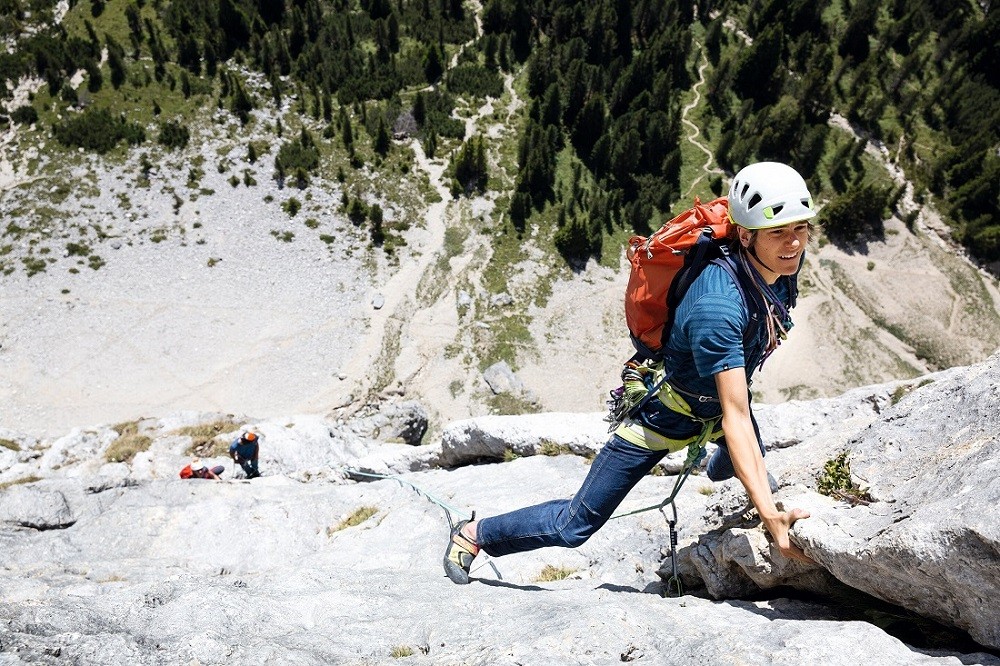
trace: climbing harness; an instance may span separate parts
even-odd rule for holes
[[[687,446],[688,453],[683,467],[669,496],[659,503],[624,513],[612,516],[611,520],[634,515],[653,510],[659,510],[668,524],[671,556],[672,575],[667,581],[666,595],[675,590],[672,596],[679,597],[683,595],[683,586],[678,572],[676,548],[678,544],[678,536],[676,528],[678,517],[675,500],[682,486],[692,471],[700,462],[706,453],[705,446],[721,417],[716,418],[705,421],[701,435]],[[672,509],[672,518],[668,516],[665,509],[668,504]]]
[[[647,362],[640,364],[631,358],[622,371],[623,386],[618,389],[618,403],[609,406],[612,410],[605,420],[612,421],[612,431],[634,415],[655,395],[670,409],[702,423],[702,428],[699,434],[686,442],[688,454],[671,494],[660,503],[632,511],[611,516],[616,519],[658,509],[668,524],[671,553],[672,575],[667,582],[667,595],[673,589],[678,597],[684,593],[677,567],[676,549],[678,542],[677,526],[678,518],[675,500],[682,486],[692,471],[706,455],[705,445],[712,437],[721,420],[721,415],[706,419],[696,416],[679,393],[696,398],[701,402],[717,400],[708,396],[699,396],[667,382],[671,373],[664,371],[661,364]],[[663,372],[663,376],[655,381],[651,378],[658,372]],[[664,509],[669,505],[672,511],[672,519]]]
[[[423,488],[397,475],[386,475],[362,471],[347,467],[343,467],[339,470],[347,477],[360,477],[383,480],[393,480],[403,486],[407,486],[429,501],[443,509],[449,524],[449,532],[454,531],[456,524],[462,520],[475,520],[475,513],[467,514],[430,493]],[[477,570],[488,563],[499,579],[504,580],[502,575],[487,554],[485,562],[471,572]],[[458,521],[454,520],[456,515],[460,517]]]

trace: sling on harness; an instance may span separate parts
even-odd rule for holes
[[[667,593],[675,590],[674,596],[681,596],[683,589],[677,569],[676,547],[678,542],[676,527],[678,520],[675,500],[681,488],[693,469],[700,461],[705,453],[705,445],[720,436],[719,426],[722,415],[706,418],[695,415],[687,402],[676,388],[668,382],[670,374],[664,370],[662,363],[630,364],[623,373],[625,392],[635,397],[648,385],[632,412],[636,412],[655,395],[668,408],[702,424],[699,434],[685,440],[668,440],[675,451],[687,447],[687,455],[682,469],[669,496],[660,503],[611,517],[615,519],[657,509],[662,513],[669,526],[669,532],[672,568],[672,575],[667,582]],[[668,504],[672,508],[673,518],[666,515],[665,508]],[[661,372],[663,376],[658,379],[648,377]],[[641,388],[636,385],[637,374]]]

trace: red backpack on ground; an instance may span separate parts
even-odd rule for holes
[[[192,468],[190,464],[189,464],[182,469],[179,474],[180,478],[185,479],[192,478],[193,474]]]
[[[627,254],[631,267],[625,298],[625,314],[632,341],[639,355],[647,358],[658,359],[660,351],[669,336],[673,320],[673,312],[690,285],[705,266],[714,259],[728,258],[727,242],[735,233],[733,224],[728,215],[728,202],[726,197],[720,197],[704,204],[696,197],[692,208],[671,219],[650,237],[634,236],[629,239]]]

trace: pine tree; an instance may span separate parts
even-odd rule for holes
[[[124,59],[124,50],[110,35],[106,35],[106,46],[108,54],[108,62],[111,78],[111,82],[114,89],[119,89],[126,79],[126,67]]]
[[[352,125],[344,107],[341,107],[340,120],[343,144],[352,154],[354,149],[353,140],[354,142]]]
[[[255,108],[252,100],[239,80],[234,77],[233,84],[233,93],[231,107],[232,112],[238,117],[242,125],[246,125],[249,120],[249,112]]]
[[[384,157],[389,151],[391,144],[391,140],[383,117],[380,115],[378,119],[378,123],[374,140],[374,150],[380,155]]]
[[[426,48],[423,64],[423,68],[426,80],[430,83],[433,84],[439,81],[443,73],[444,69],[442,61],[443,57],[437,44],[431,44]]]

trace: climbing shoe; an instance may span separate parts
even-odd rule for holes
[[[479,546],[460,533],[464,526],[471,521],[465,520],[455,524],[451,531],[443,562],[446,575],[456,584],[468,584],[470,580],[469,574],[472,563],[479,551]]]

